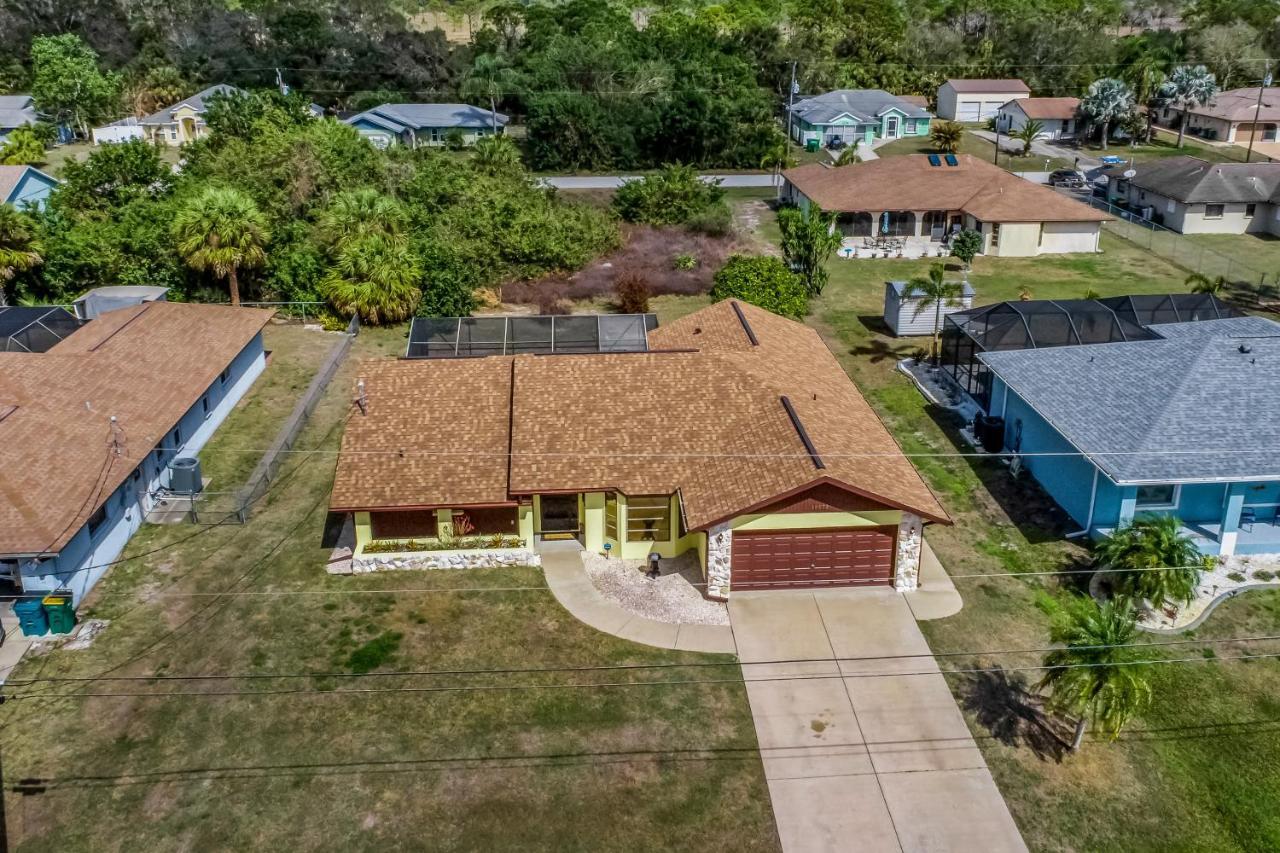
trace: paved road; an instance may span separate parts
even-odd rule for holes
[[[545,185],[568,190],[603,189],[616,189],[624,183],[642,177],[638,175],[599,175],[597,176],[559,176],[543,177],[538,180]],[[774,175],[770,174],[705,174],[701,176],[704,180],[718,179],[725,188],[759,188],[776,186]]]
[[[1023,853],[1027,849],[904,598],[893,591],[863,590],[737,593],[730,599],[730,613],[772,802],[784,853],[831,851],[973,851]],[[843,658],[906,654],[921,657],[874,661]],[[768,664],[769,660],[802,660],[806,663]],[[821,676],[817,678],[782,680],[795,676]]]

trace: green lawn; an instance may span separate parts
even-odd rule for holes
[[[1208,145],[1190,135],[1184,136],[1184,145],[1178,148],[1176,131],[1158,128],[1154,140],[1149,144],[1140,144],[1132,148],[1125,143],[1112,143],[1105,152],[1097,144],[1090,144],[1084,150],[1094,157],[1110,154],[1140,162],[1176,156],[1192,156],[1212,162],[1245,162],[1247,148],[1231,145]],[[1252,158],[1253,162],[1264,162],[1269,159],[1255,151]]]
[[[1034,155],[1029,157],[1012,156],[1002,151],[998,165],[1010,171],[1030,171],[1039,172],[1071,167],[1074,163],[1070,160],[1050,157],[1046,168],[1046,158]],[[931,137],[909,137],[887,144],[876,149],[876,153],[881,157],[914,154],[943,153],[933,145]],[[968,154],[991,163],[994,153],[994,143],[988,141],[971,133],[965,132],[962,137],[959,153]]]
[[[293,456],[251,523],[211,528],[197,537],[192,526],[145,527],[127,548],[137,559],[112,568],[81,614],[111,621],[90,649],[29,658],[12,677],[0,716],[6,781],[24,780],[23,793],[6,790],[8,832],[21,851],[279,850],[777,850],[777,838],[740,671],[729,659],[661,651],[602,635],[570,617],[546,590],[539,571],[525,568],[329,577],[321,544],[333,455]],[[14,682],[37,675],[270,674],[523,668],[685,662],[718,664],[705,668],[563,673],[184,681],[133,681],[24,686]],[[337,445],[361,358],[398,353],[405,339],[401,328],[366,330],[296,446],[332,451]],[[42,700],[11,697],[47,691],[100,693],[262,691],[304,690],[280,695],[88,697]],[[316,357],[290,333],[271,335],[274,371]],[[259,439],[246,415],[202,455],[207,459]],[[287,410],[286,379],[267,375],[259,388]],[[724,684],[625,686],[636,681],[731,680]],[[395,688],[487,686],[519,689],[410,692]],[[302,596],[190,594],[314,590]],[[595,682],[625,683],[615,687],[535,687]]]
[[[1214,251],[1249,267],[1274,274],[1274,271],[1280,271],[1280,238],[1266,234],[1191,234],[1183,235],[1183,239]]]
[[[71,160],[82,160],[88,157],[95,147],[91,142],[76,142],[47,149],[45,162],[36,166],[56,177],[60,176],[62,165]],[[181,156],[179,147],[173,146],[160,146],[160,153],[162,160],[172,165],[177,164]]]

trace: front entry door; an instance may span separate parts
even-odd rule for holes
[[[899,135],[899,129],[898,118],[891,116],[886,118],[885,125],[885,137],[888,139],[896,139]]]
[[[544,539],[574,539],[579,531],[578,497],[575,493],[567,495],[541,495],[540,500],[540,533]]]

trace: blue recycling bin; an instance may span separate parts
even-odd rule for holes
[[[41,636],[47,634],[49,630],[48,618],[40,598],[33,599],[25,599],[15,602],[14,611],[19,620],[21,629],[25,636]]]

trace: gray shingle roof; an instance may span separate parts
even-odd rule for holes
[[[1136,165],[1132,168],[1138,173],[1129,182],[1134,186],[1186,203],[1235,203],[1266,202],[1280,198],[1280,163],[1271,162],[1251,163],[1213,163],[1191,156],[1179,156]]]
[[[384,104],[344,120],[349,125],[364,118],[385,125],[390,123],[397,132],[407,129],[466,127],[487,128],[492,125],[492,117],[496,114],[498,126],[505,126],[509,120],[507,115],[465,104],[422,103],[418,104]]]
[[[22,127],[36,122],[38,118],[34,105],[32,96],[24,94],[17,95],[0,95],[0,128],[7,129]]]
[[[933,117],[928,111],[882,90],[872,89],[857,90],[837,90],[796,102],[792,108],[794,114],[812,124],[826,124],[846,114],[862,122],[878,122],[880,117],[888,108],[896,108],[908,117],[925,118]]]
[[[1152,328],[1163,337],[1157,340],[985,353],[978,357],[1017,394],[1045,418],[1064,438],[1094,461],[1111,479],[1123,483],[1280,479],[1280,323],[1253,316],[1188,323],[1165,324]]]
[[[900,298],[916,298],[923,295],[919,289],[913,288],[909,295],[903,296],[910,282],[899,280],[894,280],[886,283],[893,289],[896,296]],[[966,280],[960,282],[961,286],[961,295],[965,297],[970,297],[974,296],[976,292],[970,283]]]
[[[173,119],[172,112],[182,106],[189,106],[197,112],[202,113],[206,110],[205,100],[215,94],[228,94],[241,91],[235,87],[227,84],[216,84],[184,100],[171,105],[141,119],[141,125],[161,125],[171,123]]]

